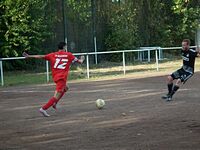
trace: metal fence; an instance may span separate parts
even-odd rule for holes
[[[123,71],[124,76],[126,73],[126,63],[125,54],[128,53],[133,52],[137,52],[138,54],[137,59],[140,61],[145,61],[143,60],[150,62],[152,58],[153,57],[154,57],[155,61],[155,68],[158,72],[159,70],[159,60],[162,60],[163,58],[163,50],[177,50],[182,48],[180,47],[171,47],[167,48],[155,47],[141,47],[140,49],[134,50],[125,50],[111,51],[101,52],[83,53],[77,53],[73,54],[76,56],[80,56],[82,55],[86,56],[86,63],[87,77],[89,80],[90,76],[90,65],[89,56],[91,55],[96,56],[94,55],[98,56],[102,54],[108,54],[121,53],[122,57]],[[1,73],[0,71],[1,79],[1,85],[4,86],[4,78],[3,65],[3,61],[15,60],[24,59],[26,58],[24,57],[12,57],[10,58],[0,58],[0,67]],[[46,81],[49,82],[49,63],[50,62],[46,61]],[[196,46],[191,46],[191,48],[196,48]],[[154,54],[152,57],[152,51]],[[147,55],[144,54],[147,53]],[[98,60],[97,61],[98,63]]]

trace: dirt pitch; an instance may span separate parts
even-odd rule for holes
[[[196,73],[178,92],[175,96],[173,102],[166,102],[160,98],[166,91],[165,76],[143,78],[139,79],[127,78],[103,81],[74,83],[70,83],[70,91],[60,101],[57,112],[50,108],[49,113],[52,117],[44,118],[38,111],[41,105],[45,103],[51,97],[54,90],[54,85],[37,85],[0,88],[0,150],[8,150],[12,149],[27,150],[199,150],[200,148],[200,81],[200,73]],[[99,98],[105,99],[106,103],[106,107],[101,110],[96,109],[94,101]]]

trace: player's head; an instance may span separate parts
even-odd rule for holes
[[[188,39],[184,39],[182,42],[182,49],[187,51],[188,49],[189,51],[190,44],[190,40]]]
[[[58,45],[58,49],[61,50],[66,50],[67,52],[67,43],[63,42],[60,42]]]

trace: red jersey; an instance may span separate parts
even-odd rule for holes
[[[60,50],[57,52],[55,52],[45,55],[44,59],[48,60],[49,62],[50,60],[51,65],[52,75],[54,82],[55,82],[61,79],[66,81],[68,76],[68,74],[70,67],[71,63],[78,60],[72,53],[63,51],[64,50]]]

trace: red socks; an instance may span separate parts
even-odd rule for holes
[[[42,108],[45,110],[46,110],[50,107],[55,103],[58,101],[55,97],[53,97],[50,99],[49,100]]]
[[[60,99],[55,99],[57,98],[53,97],[50,99],[49,100],[42,108],[45,110],[46,110],[50,107],[53,106],[54,103],[58,103],[58,102],[63,96],[65,92],[66,91],[62,92],[59,98]]]

